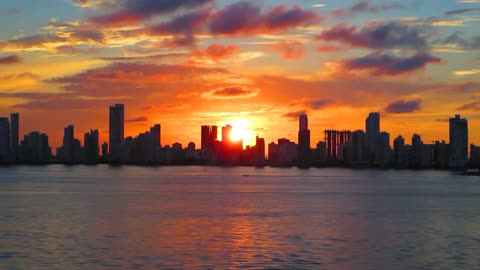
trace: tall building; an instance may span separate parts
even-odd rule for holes
[[[344,144],[351,141],[352,133],[351,131],[326,130],[324,132],[325,136],[326,150],[326,160],[329,161],[337,161],[338,159],[339,149],[339,145]]]
[[[299,131],[309,130],[308,129],[308,116],[305,114],[301,114],[299,117]]]
[[[90,130],[90,132],[85,133],[84,138],[84,161],[88,164],[93,164],[97,162],[99,157],[99,134],[98,130]]]
[[[414,168],[420,168],[421,164],[423,143],[419,134],[414,134],[412,137],[412,147],[411,158],[409,159],[410,163],[410,166]]]
[[[153,161],[158,161],[160,160],[161,140],[161,125],[159,124],[157,124],[150,128],[150,133],[152,138],[153,150],[152,148],[153,154]]]
[[[408,166],[407,161],[407,154],[405,146],[405,139],[400,135],[395,139],[394,139],[393,160],[395,167],[399,168],[403,168]]]
[[[353,153],[352,158],[352,162],[355,164],[364,164],[368,162],[368,147],[367,137],[363,130],[357,130],[352,133],[352,149]]]
[[[310,146],[310,131],[308,128],[308,118],[306,114],[301,114],[299,117],[299,121],[298,144],[298,160],[299,164],[297,164],[301,167],[308,167],[310,162],[311,151]]]
[[[377,135],[376,144],[375,158],[374,163],[375,165],[384,167],[388,165],[390,162],[391,151],[390,142],[390,134],[386,132],[381,132]]]
[[[370,155],[370,159],[375,158],[371,156],[376,152],[376,149],[377,137],[380,132],[380,113],[376,112],[371,112],[367,118],[366,119],[366,135],[367,135],[369,151]]]
[[[450,167],[463,167],[467,164],[468,160],[468,121],[465,119],[461,119],[459,114],[454,117],[455,118],[450,118],[449,125],[449,137],[450,141],[449,143],[450,147],[449,164]]]
[[[256,141],[254,159],[255,165],[264,165],[265,161],[265,140],[256,136]]]
[[[10,141],[11,139],[10,145],[13,156],[16,157],[18,152],[19,144],[19,113],[11,113],[10,118],[10,124],[11,132]]]
[[[25,162],[34,163],[45,163],[50,161],[51,157],[51,147],[49,146],[48,137],[46,134],[42,134],[38,132],[32,132],[24,136],[24,137],[20,145],[21,151],[21,161]]]
[[[9,160],[10,148],[10,126],[9,119],[6,117],[1,117],[0,120],[0,162],[6,162]]]
[[[74,162],[74,155],[75,157],[74,148],[74,126],[72,125],[68,125],[70,126],[65,127],[64,131],[63,142],[63,148],[62,153],[63,157],[63,161],[67,163],[71,163]]]
[[[124,104],[116,104],[109,107],[109,144],[110,150],[109,152],[111,161],[115,161],[117,162],[122,160],[122,146],[124,142]]]

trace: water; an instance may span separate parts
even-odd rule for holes
[[[381,171],[337,169],[312,169],[308,170],[265,168],[169,167],[151,168],[147,167],[69,166],[46,166],[42,167],[0,167],[0,269],[274,269],[480,269],[480,177],[468,177],[433,171]]]

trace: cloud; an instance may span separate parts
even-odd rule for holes
[[[209,26],[209,32],[214,35],[242,35],[268,33],[282,31],[298,27],[310,25],[324,19],[311,11],[302,9],[298,6],[289,7],[281,5],[271,8],[267,10],[263,10],[253,2],[239,2],[229,5],[213,14]]]
[[[402,100],[396,101],[388,105],[385,109],[386,112],[389,113],[401,114],[402,113],[409,113],[413,112],[418,111],[422,108],[421,107],[422,100],[418,99],[414,99],[416,100]]]
[[[0,51],[25,50],[48,50],[54,47],[67,41],[67,38],[54,35],[50,34],[41,34],[37,35],[29,36],[15,39],[8,40],[4,42],[0,42]]]
[[[104,60],[107,61],[132,61],[158,59],[175,58],[179,58],[188,56],[188,54],[186,53],[161,53],[163,54],[158,54],[139,56],[127,56],[107,57],[99,57],[98,59]]]
[[[463,33],[459,31],[457,31],[442,40],[437,40],[435,43],[452,47],[457,49],[464,50],[480,50],[480,35],[469,37],[471,38],[465,38]]]
[[[91,22],[98,25],[108,26],[125,25],[138,24],[156,15],[170,14],[180,9],[186,9],[199,7],[214,1],[212,0],[168,0],[164,1],[152,0],[125,0],[120,3],[121,5],[120,9],[114,12],[92,17],[88,20]]]
[[[317,110],[322,109],[336,102],[332,99],[313,99],[310,98],[306,99],[296,100],[290,103],[289,106],[296,107],[301,107],[303,108]]]
[[[214,43],[209,46],[203,50],[199,50],[197,49],[192,52],[192,56],[194,57],[193,62],[202,62],[206,63],[210,62],[213,63],[217,63],[224,59],[230,58],[239,51],[239,47],[235,45],[230,45],[226,46],[218,43]]]
[[[256,88],[251,88],[250,86],[242,85],[233,85],[235,86],[230,86],[218,88],[207,92],[202,93],[200,96],[205,99],[242,99],[255,97],[259,94],[260,90]]]
[[[354,26],[349,28],[346,24],[340,24],[324,31],[316,37],[316,40],[329,42],[333,41],[343,43],[355,47],[375,49],[392,49],[396,48],[407,49],[414,49],[418,50],[428,48],[427,35],[421,28],[397,22],[388,22],[384,23],[371,23],[360,29]]]
[[[268,45],[265,46],[265,47],[274,51],[282,55],[283,58],[287,60],[295,59],[299,59],[303,57],[306,51],[304,46],[301,42],[293,40],[287,40],[285,41],[281,41],[274,44]]]
[[[454,10],[450,11],[445,13],[445,16],[450,16],[461,15],[467,13],[474,12],[478,12],[480,11],[480,7],[477,7],[475,8],[462,9]]]
[[[367,70],[372,75],[382,75],[393,76],[413,72],[425,68],[428,63],[439,63],[443,60],[425,53],[420,53],[410,56],[396,56],[391,54],[378,52],[374,52],[365,56],[357,58],[348,59],[341,62],[343,67],[347,70]]]
[[[211,87],[217,76],[229,74],[225,69],[217,68],[207,68],[173,65],[157,65],[145,63],[125,62],[117,62],[103,67],[91,69],[69,76],[50,78],[46,82],[59,85],[64,91],[82,96],[101,97],[108,97],[115,96],[127,98],[135,98],[140,97],[145,98],[153,93],[158,94],[167,91],[172,91],[184,89],[195,89],[201,86]],[[209,83],[205,82],[205,76],[211,76]]]
[[[291,121],[298,120],[299,116],[306,113],[305,111],[296,111],[294,112],[290,112],[283,115],[282,116],[282,117],[289,118]]]
[[[2,75],[0,76],[0,80],[10,80],[27,79],[33,79],[35,80],[39,78],[39,76],[35,74],[28,72],[24,72],[22,73],[17,73]]]
[[[13,55],[9,55],[4,57],[0,57],[0,65],[14,64],[19,63],[21,62],[21,58],[18,56],[14,54]]]
[[[480,111],[480,101],[478,101],[476,102],[470,103],[463,105],[458,108],[458,110],[467,110],[476,111]]]
[[[480,74],[480,69],[470,69],[468,70],[458,70],[453,72],[454,75],[458,76],[462,76],[473,75]]]
[[[112,8],[116,6],[114,5],[118,5],[118,0],[73,0],[73,5],[85,8]]]
[[[358,13],[378,13],[383,11],[397,9],[402,9],[406,7],[398,3],[391,3],[375,4],[370,0],[358,0],[354,5],[348,8],[338,9],[332,11],[332,15],[338,17],[352,16]]]
[[[131,123],[146,122],[148,121],[148,117],[144,116],[142,116],[135,118],[126,120],[126,122]]]
[[[194,43],[194,33],[201,29],[205,24],[210,15],[210,11],[208,9],[204,9],[190,13],[179,16],[174,18],[169,21],[152,26],[145,29],[148,34],[153,36],[160,35],[166,35],[170,34],[175,35],[181,34],[184,38],[183,42],[175,42],[178,44],[185,44],[190,45]],[[187,38],[189,42],[184,42]],[[174,37],[178,40],[179,37]]]

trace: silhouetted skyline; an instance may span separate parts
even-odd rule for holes
[[[376,167],[385,168],[389,167],[422,169],[435,168],[439,169],[462,168],[480,163],[477,145],[470,145],[472,154],[470,161],[468,154],[468,120],[456,114],[449,122],[449,143],[437,141],[432,144],[425,143],[419,134],[414,134],[409,145],[401,135],[394,139],[392,148],[390,133],[381,130],[381,114],[373,111],[366,117],[364,130],[345,131],[331,130],[324,130],[324,140],[316,143],[316,148],[312,149],[308,115],[303,113],[298,116],[298,137],[296,142],[282,137],[268,145],[268,159],[266,151],[265,139],[257,135],[255,145],[244,145],[243,139],[235,137],[235,128],[229,124],[220,127],[215,125],[201,125],[199,135],[201,141],[198,150],[194,142],[189,142],[185,149],[180,141],[162,147],[161,140],[162,133],[161,124],[156,124],[148,130],[133,137],[124,137],[125,121],[125,104],[116,104],[109,107],[109,143],[104,142],[100,153],[99,131],[92,129],[84,134],[83,147],[80,140],[75,137],[75,125],[69,125],[64,128],[63,145],[57,148],[54,156],[48,142],[48,135],[32,132],[25,136],[20,145],[16,147],[19,124],[19,113],[12,113],[10,121],[7,117],[0,118],[0,163],[38,163],[93,164],[102,163],[125,164],[186,164],[280,166],[298,166],[304,168],[312,166],[333,166]]]
[[[157,123],[170,130],[162,138],[163,142],[171,145],[178,141],[190,141],[200,144],[196,128],[206,124],[238,126],[237,122],[243,123],[249,132],[242,138],[247,144],[255,145],[257,132],[268,142],[276,140],[280,130],[289,141],[298,141],[297,119],[300,114],[308,113],[311,145],[324,139],[323,130],[363,130],[365,117],[370,112],[380,112],[382,116],[382,129],[409,138],[421,131],[422,140],[430,142],[448,138],[449,132],[444,126],[452,115],[459,114],[470,120],[470,142],[480,144],[479,86],[480,82],[478,44],[480,22],[478,1],[411,1],[407,3],[390,0],[299,1],[281,0],[260,1],[220,0],[135,1],[73,0],[17,1],[3,1],[0,11],[0,115],[7,116],[13,111],[21,113],[22,119],[21,139],[29,130],[40,130],[49,134],[50,144],[55,148],[63,144],[63,128],[75,122],[76,133],[84,134],[94,127],[98,129],[100,142],[109,141],[108,115],[104,115],[104,108],[119,102],[130,108],[125,113],[125,136],[135,136]]]

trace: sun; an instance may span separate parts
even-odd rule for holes
[[[232,130],[230,134],[231,139],[235,141],[242,140],[243,140],[245,146],[246,145],[251,145],[254,141],[255,137],[251,129],[251,122],[247,119],[243,118],[241,119],[237,119],[229,121],[225,124],[228,124],[232,126]]]

